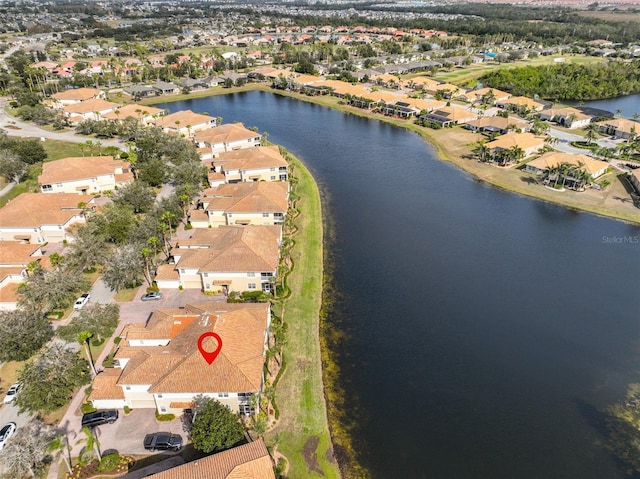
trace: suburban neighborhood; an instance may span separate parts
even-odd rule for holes
[[[297,5],[256,5],[252,15],[234,6],[163,2],[110,6],[101,1],[68,19],[64,8],[27,1],[0,8],[7,17],[0,20],[0,329],[0,393],[6,397],[0,411],[0,463],[0,476],[63,478],[113,477],[161,479],[339,477],[338,461],[348,448],[333,448],[327,422],[322,367],[331,368],[330,360],[305,347],[318,344],[323,278],[322,264],[304,267],[311,247],[322,262],[322,214],[305,181],[310,175],[292,153],[272,142],[263,127],[223,118],[219,111],[167,110],[165,103],[254,90],[297,99],[411,130],[442,149],[445,158],[477,178],[518,193],[634,223],[640,222],[640,114],[629,117],[573,102],[514,93],[465,77],[475,69],[498,70],[505,64],[545,61],[555,67],[618,58],[631,61],[640,56],[640,45],[599,38],[572,43],[519,41],[510,36],[481,43],[441,28],[414,28],[414,22],[464,22],[475,15],[398,11],[366,6],[358,15]],[[322,434],[281,418],[292,404],[319,412]],[[300,382],[286,401],[277,388],[286,371]],[[38,442],[32,466],[21,459],[29,437]],[[315,396],[302,383],[306,375],[321,385]],[[303,443],[283,440],[280,434],[304,437]]]

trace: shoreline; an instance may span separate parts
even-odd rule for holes
[[[606,199],[582,193],[566,192],[570,195],[559,197],[557,193],[545,190],[542,185],[532,184],[536,176],[523,170],[500,168],[471,159],[467,159],[480,137],[476,134],[459,126],[435,130],[415,125],[412,120],[406,120],[390,117],[342,104],[338,98],[327,96],[309,96],[294,92],[273,89],[265,84],[248,84],[242,87],[234,87],[217,91],[207,91],[186,95],[178,95],[171,97],[155,97],[150,100],[144,100],[144,104],[170,103],[219,95],[252,91],[260,91],[292,98],[330,108],[349,114],[380,121],[415,132],[430,146],[435,149],[439,160],[453,164],[477,181],[485,183],[506,191],[541,201],[561,206],[570,210],[581,211],[633,224],[640,225],[640,209],[633,207],[626,209],[616,208],[602,204]],[[513,179],[520,176],[518,182]],[[624,202],[624,198],[618,201]]]

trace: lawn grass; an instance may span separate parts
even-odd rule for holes
[[[43,144],[43,146],[48,155],[46,162],[68,157],[80,157],[84,155],[79,143],[73,143],[64,141],[47,139]]]
[[[139,286],[134,288],[129,288],[120,290],[116,293],[114,298],[116,302],[128,302],[134,300],[135,296],[139,289]]]
[[[268,443],[277,445],[278,451],[286,457],[289,464],[288,478],[340,478],[340,472],[332,457],[331,439],[327,423],[327,414],[324,397],[319,336],[319,327],[323,280],[323,226],[319,191],[310,173],[297,159],[290,156],[293,177],[297,178],[296,194],[301,198],[298,202],[299,216],[294,220],[297,231],[293,237],[295,244],[291,253],[293,267],[287,279],[287,285],[291,292],[290,297],[274,306],[275,313],[282,316],[288,326],[287,335],[288,341],[285,349],[286,369],[276,388],[277,403],[281,414],[278,424],[267,436]],[[315,455],[317,470],[312,470],[304,455],[305,444],[315,438],[320,439],[315,451],[307,452],[307,457]]]

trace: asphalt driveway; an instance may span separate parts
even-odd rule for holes
[[[157,421],[155,417],[155,409],[135,409],[126,415],[123,410],[119,410],[119,418],[112,424],[105,424],[94,428],[94,433],[99,441],[101,451],[115,450],[120,453],[141,455],[156,454],[161,452],[152,453],[144,449],[143,440],[146,434],[162,431],[166,431],[181,435],[186,445],[189,436],[184,432],[181,419],[177,417],[174,421],[162,422]],[[72,456],[76,456],[84,445],[78,442],[86,436],[80,431],[81,415],[74,415],[60,424],[60,428],[67,431],[69,443],[73,446]],[[175,452],[162,452],[164,454],[171,455]]]

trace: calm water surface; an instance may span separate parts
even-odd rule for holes
[[[640,298],[636,284],[640,267],[640,244],[610,242],[640,234],[638,227],[573,211],[506,193],[482,184],[435,157],[435,152],[416,135],[387,125],[259,91],[162,105],[173,111],[187,108],[268,131],[270,140],[285,146],[304,161],[321,185],[335,237],[329,245],[335,265],[335,285],[340,295],[331,322],[351,335],[338,353],[348,391],[347,411],[362,424],[355,438],[359,458],[375,478],[610,479],[626,477],[615,461],[599,444],[602,439],[599,409],[623,397],[627,383],[639,380]]]

